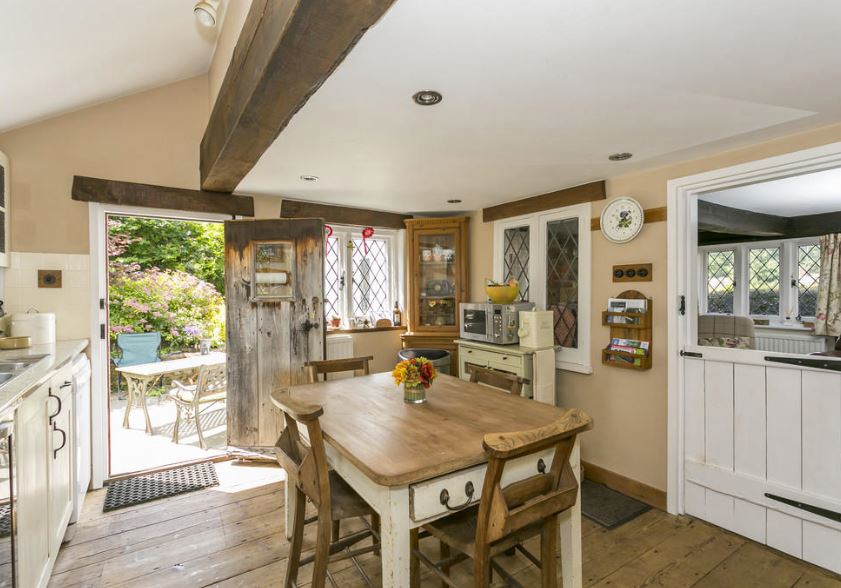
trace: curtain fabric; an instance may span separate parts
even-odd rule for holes
[[[841,336],[841,234],[824,235],[820,238],[821,260],[821,267],[818,293],[815,332],[817,335],[832,336]]]

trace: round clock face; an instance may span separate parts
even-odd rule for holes
[[[612,200],[602,211],[600,224],[603,235],[609,240],[616,243],[625,243],[635,238],[641,230],[644,222],[644,213],[640,204],[634,198],[624,197]]]

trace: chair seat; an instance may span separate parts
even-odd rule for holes
[[[373,509],[332,469],[329,473],[331,496],[332,520],[338,520],[367,515],[374,514]]]
[[[475,557],[475,544],[477,524],[478,505],[427,524],[423,528],[436,538],[448,545],[455,548],[471,557]],[[538,522],[525,528],[518,532],[505,537],[491,546],[491,557],[511,548],[527,539],[540,534],[542,524]]]
[[[194,400],[196,386],[192,385],[184,388],[176,388],[169,391],[168,396],[173,399],[185,403],[192,404]],[[222,390],[214,393],[203,396],[199,401],[200,404],[221,401],[226,399],[226,391]]]

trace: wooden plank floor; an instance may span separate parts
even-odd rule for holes
[[[50,586],[213,587],[279,587],[285,570],[288,545],[283,535],[284,514],[282,473],[278,468],[228,463],[216,464],[221,486],[108,513],[101,513],[105,490],[89,494],[75,537],[60,552]],[[610,532],[585,519],[583,525],[584,585],[603,587],[651,586],[720,588],[753,587],[841,588],[841,578],[703,522],[687,517],[673,517],[654,510]],[[498,560],[525,586],[539,586],[539,572],[519,555]],[[330,569],[338,586],[357,588],[365,585],[352,562],[346,561],[331,565]],[[379,585],[379,559],[368,555],[361,563],[375,585]],[[470,564],[462,564],[453,570],[459,585],[470,586]],[[299,579],[301,586],[308,586],[312,566],[305,566]],[[422,586],[441,586],[425,571]],[[436,554],[435,543],[422,543],[422,548]],[[314,544],[311,527],[304,547]],[[354,530],[350,523],[342,532]],[[531,551],[540,553],[534,544]]]

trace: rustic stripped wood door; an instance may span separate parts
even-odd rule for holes
[[[821,369],[808,369],[766,360],[765,353],[720,350],[693,346],[692,351],[704,354],[701,358],[685,359],[684,422],[684,509],[687,513],[841,574],[841,372]]]
[[[273,390],[305,382],[304,363],[310,360],[323,359],[325,338],[323,314],[323,221],[319,219],[259,220],[227,221],[225,227],[226,320],[228,393],[227,416],[228,445],[238,447],[253,448],[274,446],[282,427],[281,415],[269,398]]]

